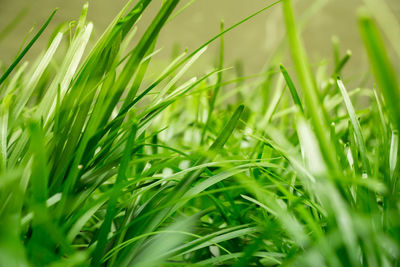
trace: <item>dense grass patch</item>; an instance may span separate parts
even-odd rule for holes
[[[86,21],[87,5],[76,23],[63,24],[54,32],[47,48],[33,63],[24,62],[24,56],[50,23],[54,13],[9,66],[1,70],[0,85],[0,266],[273,266],[277,265],[322,266],[394,266],[400,263],[399,169],[400,89],[397,72],[391,62],[400,59],[398,36],[389,27],[400,28],[396,18],[388,9],[372,0],[365,1],[370,8],[376,8],[376,22],[365,9],[358,16],[360,31],[370,62],[372,87],[348,88],[348,78],[343,70],[351,55],[350,51],[342,55],[337,41],[333,46],[335,56],[330,67],[311,67],[301,40],[302,17],[295,20],[291,0],[275,2],[232,26],[221,23],[221,32],[196,50],[180,54],[154,79],[148,75],[151,59],[157,56],[156,44],[158,35],[166,23],[182,10],[177,9],[180,0],[166,0],[142,36],[137,36],[136,23],[152,0],[129,1],[91,49],[87,49],[94,25]],[[278,50],[262,72],[248,77],[239,76],[224,64],[224,35],[244,23],[251,23],[251,18],[271,8],[282,8],[287,34]],[[191,78],[187,71],[213,42],[218,42],[220,49],[218,67]],[[292,60],[293,67],[280,65],[286,56]],[[63,39],[69,40],[67,48],[60,47]],[[398,58],[390,58],[388,50],[392,51]],[[378,28],[384,28],[385,39]]]

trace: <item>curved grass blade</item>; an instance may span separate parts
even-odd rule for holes
[[[301,101],[299,97],[295,86],[289,74],[283,65],[280,65],[280,69],[285,79],[286,83],[288,86],[294,102],[301,112],[302,113],[304,113],[304,110]]]

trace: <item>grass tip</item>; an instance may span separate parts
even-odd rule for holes
[[[364,21],[371,20],[372,16],[371,17],[371,12],[365,7],[360,7],[357,11],[358,18],[362,21]]]
[[[283,72],[287,72],[287,71],[284,65],[281,63],[279,66],[279,67],[282,73]]]

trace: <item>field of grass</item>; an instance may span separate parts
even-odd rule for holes
[[[181,12],[190,12],[190,1],[165,0],[143,35],[136,35],[136,24],[151,0],[127,1],[126,6],[92,47],[88,48],[93,26],[86,18],[88,5],[84,6],[78,22],[61,24],[36,62],[25,62],[24,56],[50,23],[54,14],[22,48],[10,66],[1,65],[0,88],[0,266],[230,266],[396,266],[400,264],[399,134],[400,126],[400,86],[395,63],[400,59],[400,23],[383,1],[367,0],[357,19],[371,71],[359,85],[354,86],[344,68],[351,57],[351,52],[344,53],[337,40],[332,41],[333,59],[327,64],[310,64],[302,42],[301,32],[307,21],[307,14],[295,17],[292,0],[268,1],[268,6],[233,25],[221,25],[221,32],[196,50],[177,52],[164,69],[155,75],[150,62],[158,54],[157,37],[167,23]],[[238,71],[224,63],[224,35],[272,8],[282,10],[287,32],[282,44],[260,73],[244,77]],[[189,70],[213,42],[220,47],[217,66],[193,77]],[[279,64],[288,60],[292,63],[286,66]]]

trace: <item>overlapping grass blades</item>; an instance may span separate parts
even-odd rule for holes
[[[192,3],[176,0],[165,1],[142,36],[137,36],[137,23],[152,0],[129,1],[92,48],[88,52],[93,25],[85,21],[89,6],[84,7],[75,27],[58,27],[47,48],[34,63],[22,62],[23,53],[3,72],[0,89],[0,266],[274,266],[279,265],[318,266],[396,266],[400,260],[399,171],[399,87],[396,74],[374,21],[364,13],[360,16],[360,26],[376,83],[376,88],[359,88],[348,80],[345,67],[352,53],[341,56],[339,41],[334,41],[334,58],[330,74],[319,68],[318,80],[308,61],[290,0],[274,2],[230,27],[221,26],[219,33],[191,53],[184,52],[172,59],[154,80],[146,74],[152,70],[151,60],[157,56],[157,38],[167,22]],[[282,8],[287,34],[282,43],[288,41],[293,67],[278,64],[285,57],[285,46],[281,46],[261,74],[242,77],[230,70],[225,60],[223,35],[271,7]],[[186,72],[206,51],[208,46],[221,37],[218,67],[191,78]],[[304,21],[326,1],[318,1],[299,23],[304,28]],[[61,59],[56,58],[66,36],[71,39]],[[367,99],[369,106],[360,105],[361,99]],[[131,45],[132,38],[137,38],[136,46]],[[386,24],[380,15],[379,23]]]

